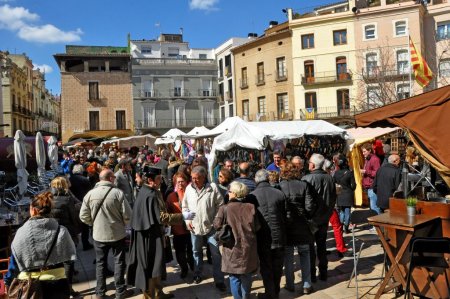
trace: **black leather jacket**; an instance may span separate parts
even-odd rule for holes
[[[318,207],[313,219],[317,224],[327,224],[334,208],[336,203],[336,190],[334,181],[332,176],[327,173],[321,169],[317,169],[306,175],[301,179],[309,183],[313,186],[313,195],[317,200]]]
[[[293,245],[308,244],[313,241],[313,236],[306,221],[311,219],[315,213],[317,208],[317,204],[311,193],[312,188],[307,182],[298,180],[282,180],[280,184],[281,191],[285,194],[286,198],[287,228],[286,234],[287,236],[287,245]]]
[[[274,188],[267,182],[259,182],[257,185],[255,190],[248,195],[251,196],[255,196],[258,203],[258,211],[260,215],[261,229],[257,232],[258,242],[258,246],[269,246],[273,249],[285,247],[286,241],[286,223],[285,200],[284,194],[279,190]]]

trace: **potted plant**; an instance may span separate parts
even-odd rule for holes
[[[406,199],[406,203],[407,215],[412,216],[416,215],[416,210],[417,198],[415,197],[409,197]]]

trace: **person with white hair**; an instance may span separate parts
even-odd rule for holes
[[[315,242],[317,246],[317,255],[319,262],[319,279],[325,281],[327,280],[327,275],[328,261],[326,251],[326,242],[328,223],[334,209],[336,201],[336,188],[332,176],[322,169],[324,165],[325,159],[322,155],[316,153],[311,156],[309,160],[309,167],[310,173],[304,176],[302,180],[307,182],[313,186],[315,190],[316,201],[318,205],[318,208],[312,220],[317,226],[317,230],[314,235]],[[311,279],[314,283],[316,279],[316,268],[315,266],[316,256],[313,244],[312,244],[310,252],[311,268]]]
[[[280,285],[283,269],[283,263],[285,254],[286,236],[286,201],[283,192],[271,186],[269,182],[269,177],[270,171],[263,169],[256,171],[255,177],[256,189],[249,195],[256,197],[258,212],[262,215],[261,219],[261,228],[257,233],[257,246],[260,265],[260,273],[262,277],[265,290],[264,298],[275,298],[279,296],[280,290]]]
[[[388,164],[384,165],[378,169],[372,187],[377,196],[377,205],[380,209],[382,213],[384,210],[389,209],[389,199],[398,188],[400,184],[401,180],[401,173],[400,164],[401,160],[398,154],[393,154],[388,157]]]

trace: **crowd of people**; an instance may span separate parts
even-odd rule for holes
[[[253,275],[260,271],[265,291],[257,298],[279,298],[283,268],[286,279],[285,290],[295,292],[294,275],[294,249],[298,252],[302,282],[298,292],[308,294],[314,292],[313,284],[318,280],[328,280],[327,233],[329,222],[333,228],[338,256],[343,257],[347,250],[342,234],[349,232],[351,208],[354,204],[355,176],[345,155],[337,153],[328,161],[320,154],[312,154],[306,161],[300,157],[285,157],[278,151],[273,152],[273,162],[252,174],[248,161],[220,161],[210,176],[208,172],[208,161],[201,150],[187,161],[180,161],[167,150],[162,150],[160,156],[147,149],[132,151],[105,150],[97,152],[80,149],[64,153],[61,162],[61,175],[51,182],[51,189],[36,196],[30,206],[30,219],[18,230],[11,247],[10,269],[5,278],[6,285],[10,287],[14,279],[23,279],[29,275],[34,275],[45,281],[44,298],[66,298],[79,295],[72,289],[72,279],[75,273],[76,248],[80,233],[83,250],[94,249],[96,268],[96,298],[104,298],[106,293],[107,258],[111,251],[114,261],[115,298],[127,298],[129,285],[142,291],[144,298],[172,298],[173,294],[163,292],[163,281],[166,277],[166,262],[172,258],[172,243],[182,279],[186,278],[191,270],[193,283],[199,284],[204,278],[203,267],[205,249],[208,262],[212,264],[215,287],[222,292],[226,292],[225,275],[229,277],[230,290],[234,298],[249,298]],[[400,184],[399,156],[395,154],[387,157],[385,165],[371,143],[363,146],[365,161],[362,184],[369,197],[371,208],[379,213],[386,209],[386,202]],[[224,225],[231,228],[232,244],[222,242],[218,234],[224,230]],[[57,242],[52,252],[48,253],[54,234]],[[32,245],[23,247],[24,241]]]

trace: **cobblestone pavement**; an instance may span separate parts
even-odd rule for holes
[[[285,282],[283,277],[281,283],[280,299],[303,298],[335,299],[356,298],[356,291],[354,280],[347,286],[353,267],[353,259],[351,248],[351,234],[344,235],[344,239],[350,250],[346,256],[341,259],[336,254],[333,234],[331,228],[328,233],[327,247],[331,252],[328,256],[329,261],[328,280],[324,282],[319,280],[313,284],[315,292],[309,295],[300,295],[300,274],[298,264],[296,268],[296,293],[291,293],[283,288]],[[164,283],[164,291],[173,293],[176,298],[189,299],[199,299],[232,298],[227,281],[228,292],[222,293],[215,288],[212,276],[212,266],[207,264],[205,259],[204,275],[205,279],[199,284],[193,284],[191,271],[185,280],[179,277],[179,270],[175,260],[167,265],[167,279]],[[95,266],[93,262],[95,257],[94,250],[82,251],[80,245],[78,251],[79,259],[76,263],[76,269],[80,272],[75,278],[73,288],[81,293],[81,298],[95,298]],[[383,251],[380,243],[372,243],[366,245],[359,263],[360,278],[371,278],[380,277],[382,271]],[[373,298],[378,289],[380,280],[359,282],[359,298]],[[264,292],[264,288],[259,274],[255,274],[252,286],[252,298],[256,298],[256,294]],[[114,299],[114,283],[111,276],[107,281],[109,290],[107,294]],[[134,290],[134,294],[127,298],[143,298],[139,290]],[[382,296],[383,299],[395,297],[393,291]],[[113,269],[111,256],[109,260],[110,269]],[[296,255],[296,263],[300,259]],[[363,232],[357,231],[357,235]],[[366,230],[364,233],[371,233]]]

